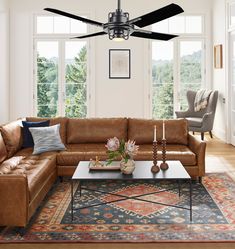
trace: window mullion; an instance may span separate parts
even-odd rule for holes
[[[174,43],[174,75],[173,73],[174,77],[173,81],[174,89],[174,97],[173,95],[174,101],[174,112],[175,114],[175,110],[179,110],[179,106],[180,98],[179,100],[180,92],[180,57],[180,42],[179,40],[175,40]]]
[[[201,60],[202,66],[202,86],[203,88],[212,87],[208,85],[206,85],[206,79],[207,73],[206,62],[205,64],[206,60],[206,44],[204,39],[200,40],[202,41],[202,62]]]
[[[38,68],[37,61],[37,41],[35,38],[33,45],[34,60],[33,67],[33,80],[34,84],[33,95],[33,112],[34,116],[36,113],[36,116],[38,112],[37,108],[38,110],[37,99],[38,99],[37,94],[38,96],[37,89],[37,72]]]
[[[59,93],[58,92],[59,99],[59,107],[58,105],[59,111],[59,115],[64,116],[65,112],[65,42],[64,40],[60,40],[59,43],[59,71],[58,69],[59,77],[59,87],[58,85]]]

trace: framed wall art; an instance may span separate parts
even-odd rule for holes
[[[131,75],[130,65],[131,61],[131,58],[130,49],[110,49],[109,52],[109,78],[112,79],[130,79]]]
[[[223,61],[222,46],[221,44],[219,45],[215,45],[214,48],[214,68],[223,68]]]

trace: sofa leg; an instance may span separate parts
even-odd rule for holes
[[[196,132],[192,131],[192,134],[195,135],[195,133]]]
[[[209,131],[210,137],[213,138],[213,136],[212,131]]]
[[[202,181],[202,177],[198,177],[198,181],[201,185]]]
[[[204,132],[202,132],[201,135],[201,140],[204,140]]]
[[[59,176],[60,182],[63,182],[63,176]]]

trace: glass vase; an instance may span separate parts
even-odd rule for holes
[[[135,161],[132,159],[128,159],[126,163],[125,159],[122,159],[120,162],[120,169],[123,174],[132,174],[135,168]]]

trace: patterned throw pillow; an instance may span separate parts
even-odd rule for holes
[[[29,128],[30,131],[32,135],[34,142],[34,148],[33,155],[40,154],[44,152],[53,151],[58,151],[65,150],[65,147],[61,140],[60,134],[59,132],[60,128],[60,124],[58,124],[56,125],[47,127],[43,127]]]
[[[49,120],[45,120],[47,121],[37,122],[32,122],[22,121],[23,129],[23,142],[22,147],[24,148],[33,147],[34,145],[33,139],[30,130],[29,132],[29,128],[34,127],[48,127],[50,122]]]

